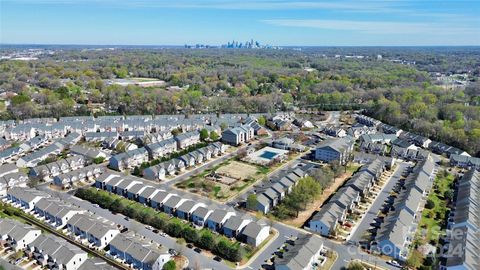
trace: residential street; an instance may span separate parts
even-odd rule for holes
[[[395,171],[391,176],[378,195],[366,213],[358,226],[354,229],[355,231],[346,239],[358,242],[362,240],[362,236],[366,230],[367,230],[372,226],[369,224],[373,223],[386,199],[389,196],[390,192],[401,177],[403,173],[410,164],[406,162],[398,162]]]

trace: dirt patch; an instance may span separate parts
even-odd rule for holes
[[[217,173],[222,175],[238,179],[250,179],[248,178],[254,179],[257,174],[258,168],[252,165],[247,164],[236,161],[231,161],[228,165],[221,167],[215,171],[217,172]]]

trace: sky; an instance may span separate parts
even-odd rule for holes
[[[326,1],[301,0],[295,1],[275,0],[94,0],[0,0],[0,44],[78,44],[101,45],[167,45],[200,44],[220,45],[232,40],[243,41],[253,39],[265,44],[284,46],[387,46],[480,45],[480,0],[346,0]]]

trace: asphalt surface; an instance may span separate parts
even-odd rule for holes
[[[398,181],[402,176],[402,173],[411,165],[405,162],[400,162],[396,168],[394,173],[390,177],[385,185],[378,195],[373,203],[370,207],[353,234],[350,236],[349,240],[358,242],[362,240],[362,236],[368,229],[372,227],[370,224],[373,223],[378,214],[391,191]]]

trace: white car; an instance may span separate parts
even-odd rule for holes
[[[392,261],[388,261],[387,263],[395,267],[401,268],[400,267],[402,266],[395,260],[390,260]]]

